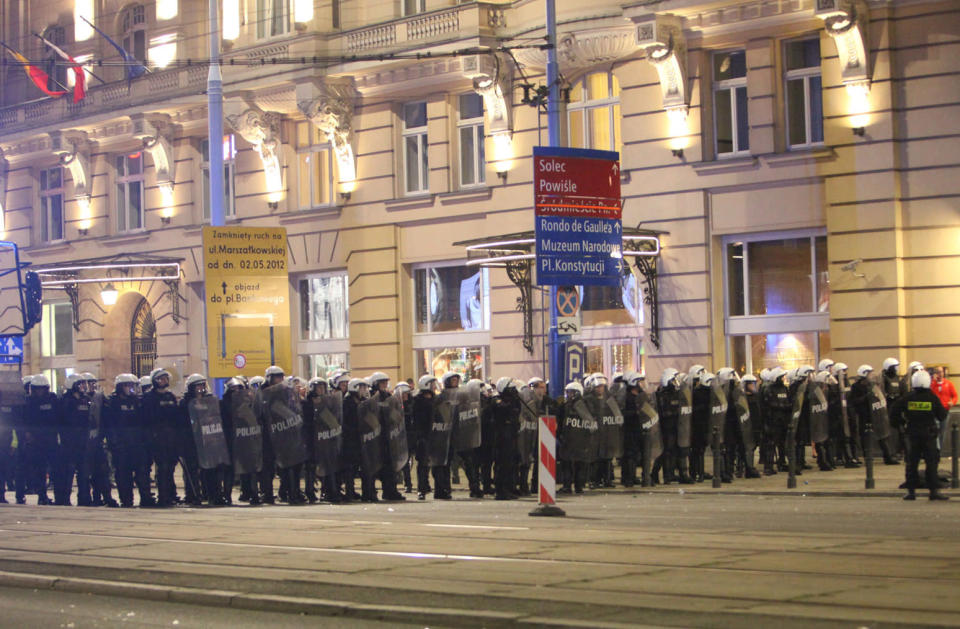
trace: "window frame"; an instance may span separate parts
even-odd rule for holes
[[[146,65],[148,54],[147,19],[146,8],[145,4],[135,4],[124,8],[120,14],[119,28],[120,42],[124,49],[140,63]],[[137,56],[137,33],[141,33],[143,50],[142,55]],[[124,25],[124,21],[129,17],[129,24]]]
[[[115,157],[114,162],[117,199],[117,217],[116,228],[118,233],[131,233],[145,230],[144,166],[143,151],[136,151],[140,165],[139,172],[132,175],[126,173],[128,159],[132,159],[130,153],[123,153]],[[139,212],[139,225],[131,228],[128,223],[129,215],[129,191],[132,185],[139,186],[140,207]],[[117,161],[122,159],[124,166],[122,175]],[[121,217],[124,222],[121,226]]]
[[[65,224],[65,186],[64,177],[66,171],[62,166],[58,165],[41,169],[38,178],[41,219],[41,231],[39,241],[43,243],[55,243],[62,242],[66,239]],[[54,197],[59,197],[60,205],[59,238],[50,238],[52,221],[50,214],[50,202]],[[49,181],[49,176],[52,171],[59,171],[60,186],[53,188],[49,187],[43,181]]]
[[[313,273],[307,273],[296,277],[294,287],[298,301],[296,311],[297,353],[306,373],[309,362],[309,357],[313,355],[326,354],[341,354],[345,355],[346,366],[349,367],[350,359],[350,327],[349,276],[346,269]],[[302,308],[299,303],[302,298],[300,291],[300,282],[313,279],[320,279],[341,276],[344,280],[345,326],[346,336],[342,338],[318,339],[309,339],[305,334]]]
[[[459,178],[459,188],[464,189],[483,187],[487,185],[486,180],[485,127],[485,114],[482,97],[471,90],[457,95],[457,154]],[[471,184],[464,181],[465,171],[463,161],[463,133],[464,129],[471,129],[473,146],[472,152],[474,161],[473,176],[474,180]],[[480,116],[471,118],[463,118],[460,101],[463,96],[473,95],[480,99],[481,107]]]
[[[53,364],[59,361],[65,361],[69,364],[72,358],[76,353],[76,332],[72,323],[73,319],[72,304],[68,301],[55,300],[51,301],[44,301],[41,307],[44,315],[38,328],[39,336],[40,358],[45,362],[47,367],[61,367],[67,365]],[[67,326],[70,330],[70,351],[63,353],[56,353],[56,332],[55,325],[58,320],[54,310],[66,307],[69,316]]]
[[[223,136],[222,148],[230,137],[230,150],[231,158],[224,154],[223,162],[224,166],[225,202],[224,215],[226,219],[236,219],[236,159],[237,151],[235,134],[229,133]],[[209,173],[209,139],[201,138],[200,146],[201,170],[201,223],[209,223],[211,219],[212,208],[210,204],[209,191],[210,184]],[[203,150],[206,143],[207,151]]]
[[[293,13],[291,0],[254,0],[254,5],[255,13],[254,18],[255,40],[262,41],[288,36],[292,30]],[[272,31],[272,24],[274,9],[276,5],[282,5],[282,30],[276,33],[267,31]],[[269,19],[261,20],[261,14],[270,15]]]
[[[58,54],[44,45],[43,47],[46,53],[45,61],[44,65],[53,64],[52,70],[48,74],[48,82],[47,86],[49,90],[54,91],[62,90],[72,88],[69,79],[70,74],[68,66],[64,64]],[[56,25],[52,25],[43,30],[43,37],[56,46],[63,48],[66,43],[66,29],[62,26]]]
[[[421,14],[426,12],[426,0],[400,0],[401,17],[407,17]],[[408,9],[408,2],[412,2],[416,4],[416,8],[412,11]]]
[[[469,343],[460,345],[452,344],[441,344],[433,346],[426,345],[421,346],[414,343],[413,354],[413,363],[415,368],[419,366],[420,358],[419,354],[425,351],[425,363],[427,371],[425,373],[432,375],[432,364],[436,354],[446,349],[461,348],[465,349],[476,348],[480,348],[481,359],[483,367],[482,374],[484,379],[490,379],[491,375],[489,372],[490,360],[490,347],[489,342],[479,344]],[[426,374],[418,374],[419,377]]]
[[[623,93],[616,78],[612,71],[598,71],[585,73],[574,82],[582,85],[581,92],[583,96],[582,100],[569,102],[566,106],[566,116],[567,146],[574,147],[570,123],[572,114],[580,111],[583,115],[581,147],[589,149],[612,151],[622,154],[623,142],[622,131],[618,143],[616,118],[622,116],[620,93]],[[589,111],[602,108],[609,108],[609,136],[611,140],[611,146],[603,147],[591,147],[590,136]],[[607,74],[607,97],[603,99],[588,100],[587,79],[596,74]],[[617,81],[617,89],[621,92],[614,96],[614,89],[615,81]]]
[[[747,70],[745,66],[745,75],[741,77],[720,80],[712,75],[713,109],[713,119],[714,151],[718,159],[727,159],[746,156],[750,154],[749,141],[749,110],[747,116],[747,148],[740,148],[740,133],[737,116],[737,90],[743,88],[749,109],[749,94],[747,90]],[[718,97],[722,90],[729,90],[731,126],[733,136],[733,151],[721,153],[719,147],[719,132],[718,128],[719,116]],[[711,54],[711,72],[715,72],[715,66],[713,62],[717,56],[740,52],[746,55],[745,49],[737,48],[726,50],[716,51]]]
[[[429,194],[429,137],[428,133],[429,123],[429,109],[427,100],[405,102],[401,106],[400,118],[401,126],[401,151],[403,182],[402,189],[404,196],[416,196]],[[412,190],[408,188],[409,178],[409,159],[407,151],[407,139],[416,138],[420,158],[418,162],[418,178],[419,188]],[[417,127],[407,128],[405,112],[407,107],[420,104],[424,105],[424,125]]]
[[[302,146],[299,143],[300,124],[306,126],[310,138],[319,137],[319,132],[310,121],[298,121],[295,125],[294,144],[295,142],[297,180],[296,201],[296,207],[301,211],[322,208],[328,208],[335,205],[335,182],[333,146],[327,141],[319,141],[315,142],[311,139],[309,144]],[[325,183],[325,198],[318,203],[314,203],[315,196],[313,170],[308,171],[310,191],[310,203],[305,206],[301,204],[300,194],[305,170],[301,167],[300,156],[307,153],[314,154],[325,154],[327,179]]]
[[[444,261],[420,263],[411,266],[411,287],[413,299],[412,330],[414,350],[433,349],[445,347],[489,347],[492,326],[491,289],[489,269],[485,267],[476,267],[481,273],[481,295],[483,299],[483,324],[481,328],[469,330],[435,331],[429,312],[430,298],[429,285],[424,293],[427,316],[425,331],[417,332],[417,305],[417,272],[440,268],[467,267],[465,261]]]
[[[825,145],[823,122],[824,114],[823,106],[822,47],[819,56],[820,61],[818,65],[790,70],[786,70],[787,58],[787,47],[792,44],[808,41],[819,40],[819,36],[810,36],[796,39],[784,40],[781,46],[781,52],[783,64],[784,126],[787,150],[800,150],[818,147]],[[790,136],[791,118],[789,91],[790,81],[803,80],[805,143],[793,143]],[[811,141],[813,128],[813,123],[810,105],[811,99],[811,91],[810,80],[815,77],[820,79],[820,110],[821,114],[820,127],[821,141]]]

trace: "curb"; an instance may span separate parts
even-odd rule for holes
[[[294,614],[414,623],[426,626],[463,626],[478,627],[501,626],[548,627],[595,627],[599,629],[616,629],[637,628],[636,624],[609,622],[589,622],[514,613],[451,608],[359,603],[325,599],[182,587],[114,581],[99,579],[42,575],[4,571],[0,571],[0,586],[36,589],[119,597],[213,607],[220,607],[277,613]]]
[[[593,495],[615,496],[619,495],[682,496],[762,496],[785,497],[816,497],[849,498],[871,497],[884,498],[898,498],[903,495],[904,491],[872,490],[807,490],[800,488],[789,490],[738,490],[734,489],[688,488],[692,486],[678,486],[674,488],[664,488],[660,489],[652,488],[614,491],[608,490],[593,490]],[[569,501],[564,499],[565,505]]]

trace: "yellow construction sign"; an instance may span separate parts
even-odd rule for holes
[[[204,227],[202,234],[205,276],[206,322],[210,377],[223,378],[241,374],[250,377],[263,374],[266,367],[275,364],[281,366],[286,373],[292,373],[289,290],[286,229],[282,228]]]

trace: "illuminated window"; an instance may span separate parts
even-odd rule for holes
[[[223,135],[224,192],[224,216],[231,217],[236,215],[235,198],[235,159],[236,155],[235,138],[233,134]],[[203,161],[201,165],[203,186],[202,191],[202,197],[203,217],[204,221],[209,221],[211,216],[211,203],[209,157],[209,141],[205,138],[201,143],[201,154]]]
[[[64,239],[64,212],[63,169],[59,167],[40,170],[40,194],[41,228],[40,241],[45,242],[58,241]]]
[[[461,381],[466,381],[472,379],[485,379],[487,372],[485,366],[487,361],[488,347],[484,346],[475,347],[438,347],[419,349],[415,350],[415,361],[418,375],[430,374],[439,379],[444,373],[451,371],[461,374]]]
[[[820,46],[818,38],[787,42],[784,46],[785,95],[788,145],[794,149],[823,143],[823,115]]]
[[[144,198],[143,189],[144,185],[142,152],[138,152],[133,154],[117,156],[115,160],[117,191],[117,230],[121,232],[142,229],[144,225]]]
[[[748,102],[747,97],[745,52],[741,50],[713,54],[714,115],[716,151],[718,156],[727,156],[748,151],[749,147]]]
[[[296,128],[297,133],[296,140],[298,183],[298,208],[305,209],[331,205],[334,199],[333,192],[334,188],[331,147],[316,127],[311,122],[298,122]]]
[[[402,138],[404,154],[404,192],[408,194],[426,192],[429,187],[429,175],[427,123],[427,109],[426,102],[404,104],[402,112]]]
[[[70,303],[43,303],[42,308],[42,317],[40,329],[41,351],[41,356],[45,358],[69,355],[74,354],[74,335],[72,307]]]
[[[729,237],[724,241],[725,253],[724,275],[726,298],[726,314],[725,325],[730,359],[738,370],[755,372],[778,364],[786,368],[816,363],[829,347],[829,308],[830,294],[826,236],[815,233],[789,233],[781,235],[769,234]]]
[[[485,168],[486,164],[484,144],[484,114],[482,97],[478,94],[472,92],[459,96],[458,109],[459,152],[460,184],[464,187],[480,185],[485,182]]]
[[[349,288],[348,275],[342,271],[300,278],[298,287],[300,306],[300,337],[298,343],[298,353],[301,357],[305,371],[310,377],[319,376],[326,377],[336,368],[349,368]]]
[[[489,329],[489,281],[487,269],[470,266],[430,266],[416,269],[414,273],[416,308],[416,333],[454,332]]]
[[[570,102],[567,106],[568,142],[570,147],[614,151],[622,151],[620,93],[620,87],[617,79],[611,72],[599,72],[585,76],[573,85],[570,92]]]

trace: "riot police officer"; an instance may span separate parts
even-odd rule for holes
[[[866,436],[867,426],[871,428],[882,454],[884,465],[895,465],[899,463],[892,453],[889,444],[890,425],[886,398],[882,392],[879,384],[873,382],[870,377],[874,369],[869,365],[865,364],[858,367],[857,373],[858,377],[851,386],[850,395],[850,404],[859,416],[859,420],[861,432],[861,441]],[[868,444],[864,443],[862,447],[866,450]]]
[[[177,429],[180,412],[176,396],[170,391],[170,374],[166,369],[157,368],[152,371],[149,377],[150,383],[142,399],[144,419],[150,438],[152,459],[156,467],[157,501],[159,507],[169,507],[176,504],[177,491],[174,479],[174,471],[178,460],[177,447]]]
[[[90,402],[90,422],[84,462],[85,476],[89,481],[92,492],[91,501],[91,506],[99,506],[118,507],[119,503],[113,498],[110,476],[110,466],[105,446],[106,432],[104,425],[104,408],[106,399],[103,392],[98,390],[98,378],[90,372],[84,372],[81,376],[85,384],[84,391]]]
[[[788,388],[784,381],[788,372],[777,366],[770,371],[770,383],[765,387],[762,399],[765,410],[764,423],[764,440],[766,444],[764,466],[764,475],[776,474],[775,470],[787,471],[786,454],[786,433],[791,421],[792,405]]]
[[[421,377],[417,384],[417,392],[413,400],[413,422],[415,429],[413,437],[415,444],[417,467],[417,484],[418,500],[425,500],[427,494],[431,492],[430,481],[430,435],[434,419],[436,386],[438,380],[433,376],[428,374]]]
[[[355,490],[355,481],[360,472],[361,440],[359,422],[359,405],[365,399],[368,386],[361,378],[349,378],[346,387],[347,391],[343,403],[343,440],[341,452],[341,477],[344,487],[344,495],[346,500],[357,500],[362,498]]]
[[[508,377],[501,377],[496,384],[499,400],[495,407],[494,413],[496,440],[496,454],[494,474],[495,500],[508,500],[516,498],[516,473],[515,466],[518,458],[517,445],[517,437],[519,430],[521,407],[522,402],[514,380]]]
[[[85,384],[80,374],[72,374],[65,379],[66,390],[61,400],[58,415],[58,422],[60,441],[59,471],[54,481],[55,504],[69,505],[74,478],[77,484],[77,506],[89,506],[91,502],[90,488],[84,465],[86,447],[90,426],[90,401],[84,391]]]
[[[106,400],[103,411],[103,419],[108,445],[113,459],[114,469],[121,507],[133,508],[133,490],[135,485],[139,493],[140,507],[155,507],[155,502],[151,493],[149,472],[150,462],[147,444],[147,430],[144,424],[140,400],[137,396],[138,377],[129,373],[123,373],[116,376],[114,382],[114,391]]]
[[[50,382],[45,375],[33,375],[29,383],[29,394],[26,399],[22,421],[23,431],[18,431],[18,447],[25,446],[25,456],[22,481],[18,470],[17,498],[19,503],[25,492],[20,487],[33,486],[38,496],[38,504],[44,505],[52,504],[47,494],[48,476],[52,479],[55,475],[58,445],[57,436],[57,413],[58,401],[56,395],[50,391]]]
[[[662,372],[659,386],[655,394],[656,408],[660,419],[663,442],[663,453],[660,458],[659,466],[663,471],[664,484],[678,479],[681,484],[690,484],[694,482],[689,473],[689,448],[685,447],[681,449],[678,444],[682,409],[685,405],[679,382],[679,372],[673,368],[667,368]],[[684,429],[689,440],[689,429],[690,407],[687,406],[686,424]],[[679,467],[679,477],[676,475]]]
[[[920,458],[924,459],[926,467],[926,481],[931,501],[949,499],[940,493],[938,473],[939,454],[938,439],[940,432],[940,424],[946,420],[948,414],[937,396],[930,390],[931,380],[929,373],[921,369],[911,376],[912,391],[895,402],[890,412],[897,421],[905,425],[905,432],[909,441],[907,449],[908,457],[905,471],[907,492],[904,500],[916,500],[915,492],[919,481],[918,466]]]

